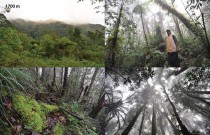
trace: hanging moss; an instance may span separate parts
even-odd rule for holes
[[[46,115],[50,112],[56,111],[58,110],[58,106],[48,105],[44,103],[39,103],[35,100],[20,93],[17,93],[12,97],[13,101],[13,106],[16,111],[22,116],[24,125],[28,128],[29,128],[35,131],[40,133],[45,126],[46,128]]]

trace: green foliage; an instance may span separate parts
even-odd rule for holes
[[[210,64],[207,54],[209,53],[205,52],[208,50],[204,50],[204,47],[199,44],[202,44],[200,40],[199,41],[198,37],[190,36],[192,37],[187,37],[183,39],[183,40],[180,44],[181,51],[180,52],[180,58],[182,58],[182,60],[183,66],[187,65],[196,67],[197,66],[203,66],[205,67],[210,65]]]
[[[21,91],[25,92],[27,88],[27,86],[26,86],[28,83],[32,83],[32,81],[30,77],[25,73],[16,68],[0,68],[0,104],[3,104],[5,101],[5,97],[14,93],[14,92]],[[2,107],[0,110],[1,111]]]
[[[17,67],[34,66],[58,66],[56,65],[65,66],[104,66],[104,58],[105,54],[104,49],[104,34],[103,27],[99,25],[89,25],[73,26],[65,24],[59,23],[47,24],[49,25],[41,24],[36,24],[32,25],[32,22],[27,22],[20,20],[17,22],[15,22],[19,28],[23,31],[27,32],[27,34],[19,31],[13,28],[7,27],[9,28],[0,27],[0,66],[4,66],[9,67],[13,66]],[[84,29],[87,28],[87,30]],[[61,32],[64,31],[64,33]]]
[[[9,127],[8,123],[4,121],[0,118],[0,130],[1,128],[0,133],[2,135],[11,135],[12,133],[10,128]]]
[[[73,134],[86,135],[97,135],[96,131],[94,130],[96,129],[94,123],[93,123],[91,118],[87,116],[86,115],[88,114],[84,114],[84,112],[81,105],[76,102],[73,102],[69,104],[63,104],[62,107],[68,110],[72,110],[70,111],[72,112],[78,115],[78,116],[83,118],[83,120],[79,120],[72,116],[66,113],[66,114],[68,118],[71,122],[71,123],[67,128],[67,132],[69,132]]]
[[[58,109],[58,107],[56,106],[48,105],[43,103],[39,103],[33,99],[24,95],[20,93],[15,93],[12,98],[13,100],[13,106],[16,111],[20,113],[23,119],[24,125],[26,125],[28,129],[29,128],[35,131],[40,133],[45,126],[46,118],[45,116],[50,112],[57,111]]]
[[[62,125],[58,123],[57,123],[53,130],[53,135],[63,135],[64,133],[63,132]]]

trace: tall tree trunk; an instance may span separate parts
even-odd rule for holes
[[[104,105],[105,96],[105,92],[102,96],[103,97],[98,97],[101,99],[99,99],[97,104],[96,107],[93,108],[89,115],[91,118],[95,119],[99,112],[100,112]]]
[[[140,15],[141,17],[142,25],[145,39],[147,45],[148,47],[148,42],[146,34],[145,29],[144,23],[142,10],[142,6],[140,4],[141,10]]]
[[[82,76],[80,83],[79,90],[80,88],[80,93],[78,97],[78,102],[81,102],[82,98],[84,94],[84,83],[87,72],[87,67],[83,75]]]
[[[46,68],[44,67],[42,67],[42,71],[40,80],[42,83],[46,81],[45,80]]]
[[[107,51],[108,53],[108,64],[106,65],[113,67],[115,66],[116,62],[115,63],[116,52],[117,44],[119,29],[121,21],[123,8],[124,8],[124,0],[122,0],[121,6],[119,11],[119,15],[116,22],[114,29],[113,36],[114,37],[109,40],[111,41],[108,41],[108,44],[109,48],[108,46],[109,51]]]
[[[53,72],[53,76],[52,87],[56,86],[55,85],[56,77],[56,67],[54,67]]]
[[[67,78],[66,76],[67,81],[66,79],[66,84],[64,90],[65,98],[65,102],[69,102],[71,98],[71,93],[74,88],[75,90],[75,84],[72,82],[75,81],[76,78],[75,73],[77,70],[76,69],[78,68],[73,67],[70,72],[69,76],[69,80],[68,77]],[[67,71],[66,70],[64,71],[67,72],[67,76],[68,76],[68,68]],[[65,78],[65,74],[64,72],[64,79]],[[67,88],[68,85],[68,90]],[[65,83],[65,79],[64,80]]]
[[[167,93],[165,89],[165,86],[164,88],[164,92],[166,95],[168,100],[172,107],[173,108],[174,114],[178,122],[180,127],[181,127],[181,131],[183,135],[191,135],[187,128],[186,127],[182,122],[179,116],[173,103],[170,99],[168,94]]]
[[[182,41],[183,39],[183,38],[180,27],[178,22],[178,18],[177,20],[176,16],[173,15],[173,19],[175,23],[177,31],[179,35],[179,37]],[[172,1],[173,9],[174,7],[173,0]]]
[[[152,123],[152,128],[151,135],[156,135],[156,114],[154,102],[153,103],[153,110]]]
[[[145,113],[145,107],[144,110],[141,123],[139,131],[139,135],[141,135],[143,128],[144,121]]]
[[[134,116],[129,124],[122,133],[121,135],[128,135],[131,130],[133,127],[138,117],[144,108],[146,104],[146,102],[136,113],[136,115]]]
[[[158,122],[160,127],[161,133],[161,135],[165,135],[165,132],[163,124],[163,118],[161,113],[158,119]]]
[[[65,91],[67,86],[68,74],[68,67],[65,67],[64,73],[63,84],[62,96],[64,96]]]
[[[164,115],[167,119],[171,126],[175,135],[180,135],[181,133],[176,127],[173,123],[168,117],[166,113],[164,113]]]
[[[84,94],[85,97],[88,97],[93,85],[96,78],[96,76],[99,70],[99,68],[95,68],[95,70],[91,80],[90,85],[89,85],[87,90]]]
[[[37,67],[35,67],[35,77],[36,75],[35,79],[35,83],[38,84],[39,82],[39,68]]]
[[[209,46],[207,41],[204,35],[204,34],[203,30],[199,27],[194,25],[189,21],[191,20],[189,20],[176,10],[168,5],[167,3],[162,1],[163,0],[156,0],[154,1],[164,9],[176,16],[192,33],[199,37],[200,37],[200,41],[203,42],[205,48],[207,49],[208,53],[208,57],[210,57],[210,46]]]
[[[61,84],[63,84],[63,67],[61,67],[61,74],[60,72],[61,78]]]

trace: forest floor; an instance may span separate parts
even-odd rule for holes
[[[42,95],[39,94],[35,96],[31,95],[27,95],[18,92],[13,95],[6,96],[6,105],[5,103],[4,108],[3,116],[0,120],[0,134],[5,135],[9,135],[13,134],[17,135],[21,134],[28,135],[64,135],[62,134],[69,135],[78,135],[76,134],[85,135],[96,135],[96,128],[97,122],[90,118],[86,116],[85,112],[83,111],[82,106],[75,102],[68,104],[58,102],[58,95],[53,95],[49,93],[42,93]]]

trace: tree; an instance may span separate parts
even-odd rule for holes
[[[200,27],[196,26],[189,22],[191,21],[189,20],[181,14],[176,10],[168,5],[167,3],[162,1],[163,0],[156,0],[154,1],[164,9],[176,16],[178,19],[179,17],[180,22],[181,20],[183,24],[194,34],[200,38],[201,42],[203,42],[203,43],[205,47],[208,51],[209,53],[210,51],[210,45],[208,45],[208,43],[204,35],[203,31]]]
[[[68,78],[68,69],[70,68],[66,67],[65,66],[64,75],[63,82],[63,86],[61,95],[64,96],[64,95],[66,91]]]
[[[142,111],[146,105],[146,103],[141,107],[140,107],[136,113],[136,115],[134,116],[129,124],[122,133],[122,135],[128,135],[136,121]]]

